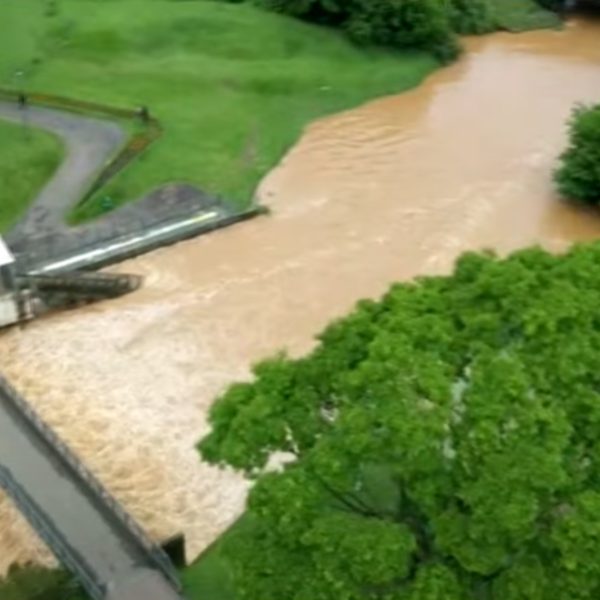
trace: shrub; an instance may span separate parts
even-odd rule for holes
[[[51,570],[29,564],[28,566],[14,567],[10,570],[7,578],[0,581],[0,599],[5,600],[85,600],[85,594],[66,572],[58,570]]]
[[[566,8],[568,4],[568,0],[537,0],[538,4],[545,8],[549,10],[558,11],[562,10]]]
[[[355,8],[344,25],[353,40],[363,44],[377,44],[397,48],[418,48],[432,51],[439,59],[450,60],[458,55],[458,43],[450,28],[447,14],[442,3],[438,0],[358,0],[354,2]]]
[[[492,8],[488,0],[447,0],[450,25],[455,32],[461,34],[482,34],[492,31],[496,28],[494,16]]]
[[[580,106],[575,109],[569,124],[570,136],[569,146],[561,157],[561,164],[554,175],[562,196],[594,205],[600,204],[600,105],[594,106]]]
[[[440,59],[449,60],[458,55],[458,44],[450,27],[447,10],[443,0],[254,0],[259,5],[270,10],[287,14],[314,22],[338,26],[345,30],[354,41],[362,45],[379,45],[397,48],[416,48],[431,51]]]
[[[250,0],[265,9],[286,14],[312,22],[343,28],[356,43],[363,45],[375,44],[396,48],[411,48],[426,49],[445,62],[453,59],[459,52],[459,47],[455,34],[482,34],[499,29],[522,30],[534,28],[556,26],[559,22],[556,16],[539,8],[539,5],[557,7],[565,4],[560,0]],[[224,0],[230,2],[239,0]]]
[[[254,0],[257,5],[272,11],[302,18],[316,22],[343,22],[352,12],[353,0],[346,1],[338,0]]]

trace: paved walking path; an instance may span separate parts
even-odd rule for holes
[[[21,108],[15,103],[0,102],[0,118],[53,132],[62,139],[66,146],[66,154],[64,162],[39,194],[24,217],[6,236],[11,249],[30,267],[76,256],[83,252],[105,247],[124,237],[137,238],[154,229],[212,215],[211,219],[195,228],[200,232],[235,222],[238,210],[219,199],[187,184],[175,183],[164,185],[134,202],[130,202],[92,221],[73,227],[66,224],[66,215],[85,195],[100,170],[122,147],[126,139],[126,133],[116,124],[108,121],[36,106]],[[179,238],[175,233],[165,243]],[[147,247],[153,248],[158,245],[154,243]]]
[[[0,118],[49,131],[60,137],[66,145],[65,159],[53,177],[43,189],[28,212],[13,230],[13,235],[20,237],[30,237],[63,232],[68,229],[65,223],[65,214],[82,198],[100,169],[116,153],[126,140],[126,134],[121,127],[112,122],[45,108],[30,106],[21,109],[17,104],[0,101]]]

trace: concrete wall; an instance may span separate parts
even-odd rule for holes
[[[0,295],[0,328],[15,324],[19,321],[19,313],[16,295],[12,293],[9,293]],[[0,294],[2,294],[1,290]]]
[[[11,263],[0,266],[0,295],[14,291],[16,286],[15,279],[15,263]]]

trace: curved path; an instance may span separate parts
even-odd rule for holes
[[[23,109],[14,103],[0,101],[0,119],[21,123],[28,127],[44,129],[60,137],[66,145],[65,159],[52,178],[41,191],[31,208],[13,230],[13,235],[28,237],[60,232],[68,229],[64,219],[65,214],[82,198],[100,168],[116,153],[126,140],[126,133],[118,124],[109,121],[81,116],[51,109],[29,106]]]

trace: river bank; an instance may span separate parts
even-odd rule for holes
[[[75,0],[64,0],[59,4],[35,0],[25,7],[17,0],[7,0],[0,5],[0,20],[7,25],[0,43],[0,86],[48,97],[52,93],[94,102],[115,104],[132,109],[145,104],[165,122],[167,139],[83,204],[68,198],[73,190],[66,190],[63,201],[73,205],[68,220],[78,223],[103,214],[107,207],[142,198],[156,188],[177,181],[232,200],[239,207],[246,208],[252,203],[255,186],[312,119],[356,105],[365,100],[411,88],[439,66],[428,54],[413,52],[393,52],[356,48],[335,31],[307,25],[247,6],[208,2],[187,6],[160,1],[145,7],[142,20],[135,0],[108,6],[99,2],[83,7]],[[559,19],[532,0],[492,0],[494,23],[500,29],[516,30],[557,26]],[[0,204],[0,230],[20,216],[44,180],[33,176],[25,185],[19,180]],[[4,135],[1,148],[20,171],[28,167],[14,141]],[[59,162],[62,150],[58,147],[45,159],[53,164],[44,173],[49,174]],[[64,219],[66,211],[57,209],[56,216]],[[204,31],[200,39],[192,33],[197,29]]]
[[[187,533],[189,560],[209,545],[243,509],[247,484],[236,475],[200,464],[194,445],[206,430],[205,413],[216,394],[231,381],[246,377],[251,363],[284,347],[296,355],[312,347],[314,335],[330,320],[347,312],[358,298],[380,295],[391,282],[420,274],[448,272],[456,255],[470,248],[495,247],[501,252],[538,242],[556,250],[600,234],[600,221],[597,216],[560,203],[552,189],[551,170],[565,140],[564,123],[574,103],[595,100],[600,92],[598,23],[574,22],[564,31],[496,35],[469,41],[469,51],[459,63],[429,78],[422,87],[316,123],[261,186],[260,195],[274,215],[142,257],[118,268],[146,275],[146,288],[129,297],[45,320],[0,336],[1,369],[146,528],[161,539],[180,531]],[[48,560],[48,554],[4,499],[0,501],[1,571],[14,561]]]
[[[339,34],[257,9],[249,4],[214,2],[172,2],[165,0],[149,3],[131,0],[115,3],[62,0],[54,15],[48,15],[44,1],[31,2],[25,10],[20,0],[7,0],[0,5],[0,19],[12,33],[0,39],[0,85],[130,108],[145,105],[160,121],[165,131],[160,140],[72,216],[87,219],[104,213],[102,198],[109,195],[115,206],[142,197],[154,189],[175,181],[193,185],[211,195],[219,195],[247,208],[257,184],[312,119],[357,105],[367,99],[411,88],[440,65],[426,53],[408,52],[402,55],[388,51],[358,49]]]

